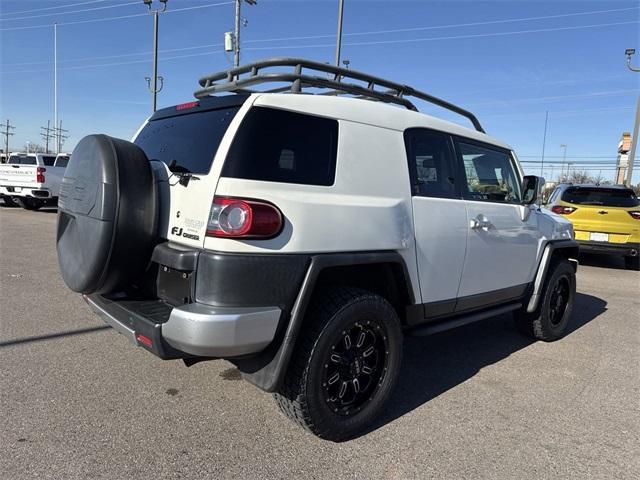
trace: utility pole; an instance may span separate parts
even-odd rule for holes
[[[67,130],[62,128],[62,121],[60,120],[58,127],[54,128],[54,137],[56,140],[56,145],[57,153],[61,153],[62,147],[65,140],[70,137],[64,134],[70,132]]]
[[[563,148],[563,158],[561,166],[560,181],[561,183],[562,181],[562,176],[564,172],[564,167],[566,159],[566,155],[567,145],[565,144],[561,144],[560,147]],[[568,179],[568,174],[569,172],[567,167],[567,169],[567,181]]]
[[[42,131],[41,134],[42,139],[45,141],[45,153],[49,153],[49,141],[52,136],[55,136],[49,132],[54,132],[55,130],[54,128],[50,128],[50,120],[47,121],[47,126],[45,127],[40,127]]]
[[[336,45],[335,64],[338,68],[340,66],[341,46],[342,40],[343,20],[344,4],[344,0],[339,0],[338,15],[338,25]]]
[[[4,135],[5,154],[6,154],[8,159],[9,151],[9,137],[14,135],[15,134],[10,131],[15,129],[15,127],[10,124],[10,119],[6,119],[6,124],[2,125],[3,131],[2,130],[2,135]]]
[[[626,181],[628,187],[632,187],[632,182],[633,168],[638,141],[640,118],[640,97],[639,95],[637,102],[636,112],[634,126],[633,135],[631,141],[631,147],[628,156],[627,178]]]
[[[143,0],[143,3],[147,6],[149,11],[153,16],[154,23],[153,32],[153,78],[145,77],[150,91],[152,95],[152,112],[157,111],[157,94],[163,89],[163,77],[158,77],[157,69],[158,55],[158,32],[159,14],[167,10],[167,0],[159,0],[162,5],[162,7],[156,9],[152,9],[152,0]],[[161,84],[159,89],[158,86],[158,79],[160,79]]]
[[[57,23],[54,23],[54,127],[58,125],[58,97],[57,74]],[[60,153],[58,148],[55,153]]]
[[[627,177],[626,182],[628,187],[631,187],[632,181],[633,168],[638,141],[640,121],[640,95],[637,101],[637,105],[635,118],[633,135],[631,141],[631,148],[628,157]],[[626,49],[625,53],[627,57],[627,66],[629,70],[636,73],[640,72],[640,68],[633,67],[631,63],[631,58],[635,53],[635,49]]]
[[[235,0],[235,17],[234,40],[234,67],[238,67],[240,64],[240,33],[242,20],[241,15],[241,5],[242,1],[244,1],[250,5],[256,5],[258,0],[239,0]]]
[[[541,176],[544,177],[544,162],[545,154],[546,138],[547,134],[548,118],[548,109],[545,114],[545,121],[543,139],[542,149],[541,164]]]

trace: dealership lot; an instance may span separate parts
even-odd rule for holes
[[[0,470],[4,478],[412,478],[443,477],[488,478],[534,478],[561,477],[634,478],[640,470],[640,329],[640,273],[622,270],[623,261],[587,256],[578,272],[578,296],[568,336],[555,344],[535,343],[517,333],[508,315],[426,338],[406,338],[402,376],[386,415],[366,436],[341,444],[322,441],[304,432],[280,415],[271,397],[240,380],[239,374],[227,361],[204,362],[187,369],[181,362],[164,362],[129,344],[92,314],[79,296],[69,291],[58,275],[55,247],[55,210],[30,211],[0,207],[0,413],[1,417]]]

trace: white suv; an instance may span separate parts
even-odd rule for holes
[[[57,247],[62,276],[70,288],[82,294],[95,312],[135,344],[165,359],[184,359],[186,364],[222,357],[235,364],[249,382],[274,395],[283,413],[320,437],[341,441],[366,431],[389,397],[400,369],[403,334],[430,334],[511,311],[520,327],[535,338],[550,341],[563,336],[574,302],[578,247],[568,221],[535,205],[542,179],[524,176],[511,147],[485,134],[472,113],[412,88],[361,73],[299,59],[271,59],[202,78],[196,101],[157,111],[139,130],[132,143],[102,135],[86,136],[75,149],[60,190]],[[476,126],[473,130],[417,112],[409,97],[417,97],[466,116]],[[267,82],[280,82],[274,90],[255,92],[247,88]],[[325,88],[332,94],[301,94]]]

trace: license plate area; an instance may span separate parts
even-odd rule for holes
[[[604,242],[608,242],[609,240],[609,235],[605,233],[591,232],[590,235],[590,239],[591,241]]]
[[[157,293],[158,297],[171,305],[176,306],[192,303],[193,299],[193,294],[195,287],[195,276],[193,271],[183,271],[160,265],[157,280]]]

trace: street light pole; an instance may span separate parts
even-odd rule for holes
[[[640,95],[637,100],[637,104],[632,141],[630,151],[628,157],[627,177],[626,182],[629,188],[632,184],[633,168],[637,146],[640,123]],[[627,68],[633,72],[640,72],[640,68],[633,67],[631,64],[631,56],[635,53],[635,49],[627,49],[625,53],[627,57]]]
[[[548,111],[547,109],[545,116],[545,121],[543,139],[542,149],[541,164],[541,176],[544,177],[544,164],[545,154],[546,138],[547,134],[548,118]]]
[[[57,70],[57,23],[54,23],[54,134],[56,139],[60,133],[55,130],[58,125],[58,101]],[[58,147],[58,142],[56,141],[56,154],[60,153]]]
[[[338,19],[338,25],[336,45],[335,64],[338,68],[340,66],[341,46],[342,40],[343,20],[344,4],[344,0],[339,0]]]
[[[149,11],[153,16],[154,21],[153,40],[153,78],[146,77],[149,89],[152,94],[152,112],[157,111],[157,94],[163,89],[163,78],[158,76],[157,68],[158,58],[158,40],[159,14],[166,10],[168,0],[159,0],[162,5],[162,7],[156,9],[152,9],[152,0],[143,0],[143,3],[148,6]],[[158,88],[158,81],[159,77],[161,82],[160,88]]]

